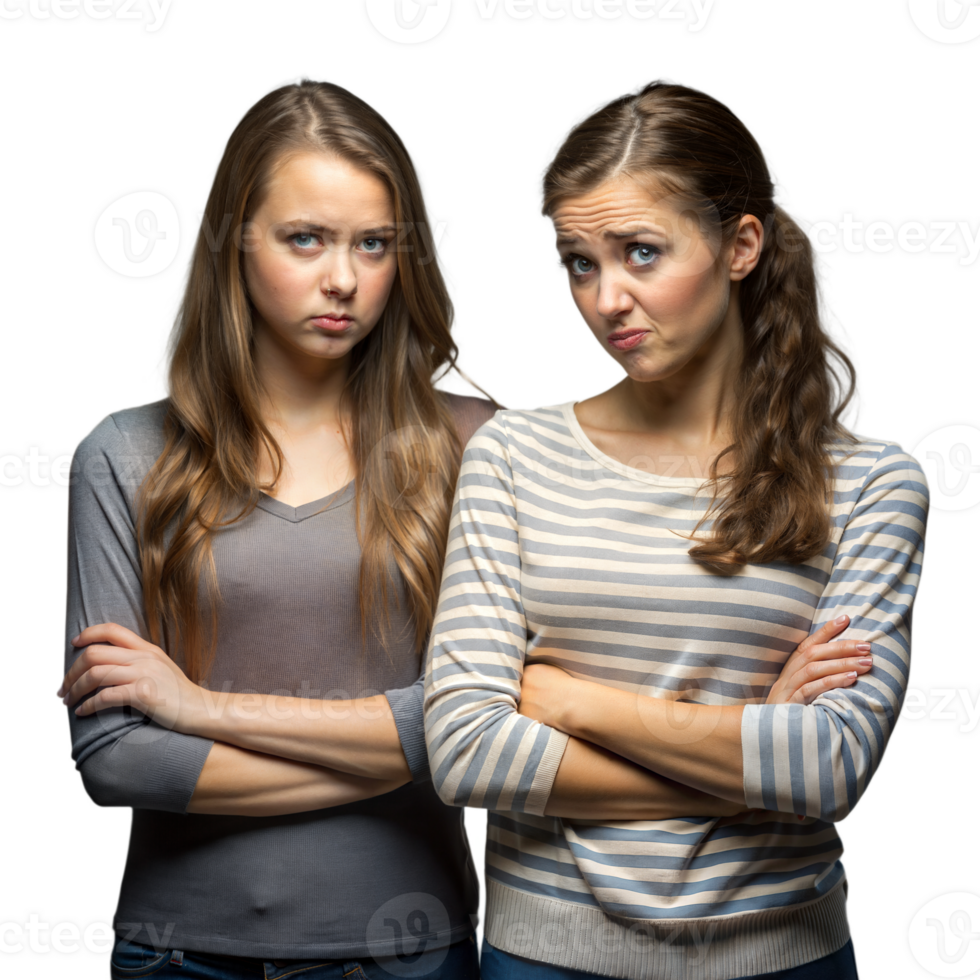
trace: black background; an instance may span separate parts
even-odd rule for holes
[[[102,412],[151,397],[139,375],[151,369],[163,310],[179,262],[149,279],[127,279],[103,265],[92,240],[96,219],[117,197],[148,189],[170,198],[188,232],[218,143],[248,99],[282,76],[306,68],[345,82],[389,112],[426,164],[437,209],[453,234],[445,252],[462,284],[461,313],[473,374],[512,406],[541,404],[592,393],[619,376],[580,325],[551,266],[547,234],[533,217],[529,183],[547,143],[577,110],[648,75],[666,72],[720,96],[743,115],[771,148],[801,210],[836,225],[847,211],[858,221],[980,222],[975,192],[975,67],[980,41],[941,45],[918,32],[904,3],[839,5],[717,0],[704,30],[692,34],[682,21],[512,20],[500,4],[492,21],[480,20],[474,0],[455,0],[446,30],[423,45],[395,44],[374,31],[361,2],[239,5],[174,0],[162,30],[150,34],[139,21],[0,20],[3,86],[4,348],[0,393],[4,422],[0,454],[61,456]],[[60,676],[65,488],[26,481],[0,490],[5,511],[6,688],[13,707],[8,728],[6,855],[27,863],[0,896],[0,921],[108,922],[113,907],[129,814],[96,809],[83,795],[69,761],[63,712],[50,695]],[[907,950],[911,916],[928,900],[947,891],[978,891],[971,811],[974,733],[960,733],[956,721],[904,720],[867,798],[842,828],[853,889],[851,911],[864,978],[928,976]],[[864,430],[913,447],[945,424],[974,424],[977,263],[962,267],[951,254],[849,253],[841,245],[832,255],[838,308],[859,343],[870,407]],[[979,518],[976,510],[932,513],[927,575],[918,608],[918,651],[912,687],[980,689],[972,626],[972,554]],[[10,966],[53,968],[80,977],[105,975],[105,955],[34,953],[25,948]]]

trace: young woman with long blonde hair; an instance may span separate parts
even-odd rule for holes
[[[399,138],[379,114],[340,86],[305,81],[270,93],[249,110],[228,141],[208,200],[174,337],[168,400],[111,415],[78,447],[71,495],[68,629],[69,703],[102,688],[71,714],[74,756],[88,792],[98,804],[134,808],[131,837],[117,914],[112,976],[476,976],[477,886],[460,813],[442,805],[429,782],[421,719],[421,659],[435,603],[461,446],[496,407],[486,400],[442,394],[432,376],[455,362],[451,305],[434,255],[429,223],[412,162]]]

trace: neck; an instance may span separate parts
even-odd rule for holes
[[[650,432],[670,433],[680,441],[714,443],[720,440],[727,441],[732,405],[732,390],[738,373],[722,367],[711,370],[702,370],[684,377],[677,376],[654,382],[638,382],[628,377],[618,386],[620,397],[631,418],[635,419],[637,427]]]
[[[720,328],[689,363],[670,377],[653,381],[639,381],[627,376],[615,390],[622,407],[637,427],[647,432],[668,435],[677,442],[708,445],[727,444],[731,438],[730,418],[732,414],[734,394],[743,355],[742,326],[737,304],[732,302]]]
[[[267,424],[288,430],[323,425],[335,425],[341,421],[341,401],[349,370],[350,355],[335,359],[312,357],[286,345],[276,334],[262,323],[256,322],[254,338],[254,357],[260,388],[261,411]]]

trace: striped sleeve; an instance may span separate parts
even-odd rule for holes
[[[517,713],[527,636],[522,598],[517,497],[506,426],[499,414],[474,434],[464,454],[453,512],[440,598],[431,638],[426,677],[425,726],[433,783],[445,803],[542,816],[568,736]]]
[[[885,446],[873,464],[841,534],[831,574],[816,611],[811,633],[842,613],[850,616],[852,622],[840,639],[860,639],[872,643],[873,668],[850,687],[829,692],[807,705],[747,705],[743,712],[742,735],[745,798],[749,807],[838,821],[847,816],[865,790],[880,761],[904,698],[909,673],[911,610],[920,575],[929,494],[923,472],[915,460],[893,445]]]

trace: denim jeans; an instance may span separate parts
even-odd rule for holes
[[[161,950],[122,940],[117,941],[111,957],[111,980],[135,980],[146,977],[165,980],[288,980],[395,980],[399,978],[419,978],[423,980],[480,980],[475,940],[470,937],[447,948],[429,950],[418,956],[389,957],[374,959],[369,957],[337,960],[286,960],[270,961],[176,950]]]
[[[483,980],[611,980],[595,974],[572,969],[567,969],[526,959],[503,952],[491,946],[484,940],[481,951],[481,968]],[[738,978],[740,980],[858,980],[852,945],[850,940],[840,950],[823,958],[797,967],[753,977]]]

